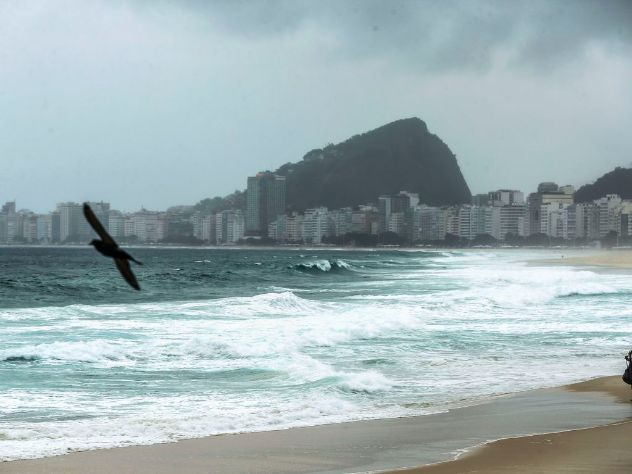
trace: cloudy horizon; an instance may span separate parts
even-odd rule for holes
[[[487,0],[475,2],[385,1],[228,1],[65,0],[0,0],[0,202],[16,199],[18,207],[44,213],[63,201],[104,200],[121,210],[163,209],[246,188],[246,176],[299,159],[309,150],[349,138],[398,119],[417,116],[452,149],[473,194],[506,187],[532,192],[541,180],[581,186],[618,166],[632,166],[632,136],[626,131],[632,121],[632,1],[538,1],[525,4]]]

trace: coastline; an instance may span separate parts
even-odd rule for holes
[[[627,436],[632,433],[632,422],[625,421],[632,415],[632,409],[625,403],[629,390],[616,375],[559,388],[543,389],[494,398],[478,405],[459,408],[443,413],[405,418],[373,420],[264,432],[214,436],[155,445],[126,447],[70,453],[62,456],[0,463],[0,473],[78,473],[97,472],[107,474],[180,472],[190,474],[213,472],[221,473],[258,472],[420,472],[424,473],[467,472],[468,466],[475,466],[476,472],[506,472],[507,466],[494,468],[500,461],[515,462],[512,453],[533,445],[533,440],[582,438],[577,443],[598,439],[605,429],[612,437],[623,436],[621,444],[627,446]],[[621,453],[616,459],[632,468],[632,453]],[[481,445],[486,446],[453,462],[455,455]],[[564,433],[528,437],[533,433],[547,433],[556,431]],[[430,466],[406,470],[408,466],[426,466]],[[488,464],[491,470],[479,470]],[[486,445],[490,440],[502,440]]]
[[[530,260],[527,264],[538,266],[556,266],[561,265],[566,266],[589,267],[620,269],[632,269],[632,250],[628,249],[614,249],[610,250],[587,250],[578,255],[578,252],[566,252],[557,258],[534,260]]]
[[[382,419],[242,434],[213,436],[170,443],[76,452],[54,457],[0,463],[0,473],[76,473],[93,472],[118,474],[133,473],[272,472],[363,472],[458,473],[545,472],[549,473],[584,472],[632,472],[632,454],[628,454],[628,439],[632,434],[632,390],[616,375],[556,388],[536,390],[498,397],[444,413],[396,419]],[[627,270],[632,268],[632,250],[568,252],[564,258],[528,262],[529,265],[553,265],[616,268]],[[484,425],[493,429],[483,432],[478,429]],[[613,255],[618,265],[611,266]]]
[[[509,472],[516,473],[545,473],[558,474],[576,472],[594,472],[615,474],[632,472],[632,453],[629,448],[629,440],[632,435],[632,418],[607,425],[554,433],[503,439],[488,443],[454,460],[423,467],[394,471],[398,473],[415,474],[440,474],[495,473]],[[565,390],[577,392],[602,392],[610,394],[618,403],[630,404],[632,393],[627,385],[623,384],[617,375],[566,386]],[[629,411],[632,417],[632,405]]]

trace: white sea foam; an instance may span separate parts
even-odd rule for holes
[[[8,325],[0,335],[0,361],[25,380],[31,372],[40,374],[40,381],[23,389],[0,379],[0,459],[35,457],[82,449],[152,443],[219,433],[264,430],[368,418],[418,414],[506,392],[560,384],[619,370],[632,328],[632,283],[628,276],[575,270],[567,267],[530,268],[513,258],[488,252],[446,254],[411,256],[384,267],[373,266],[360,281],[325,277],[321,286],[281,285],[257,295],[206,300],[0,310],[0,321]],[[335,265],[353,264],[354,273],[365,264],[345,258]],[[429,270],[428,261],[442,264]],[[314,281],[312,274],[298,276]]]
[[[129,347],[125,349],[119,343],[96,339],[98,340],[70,342],[55,342],[32,345],[24,345],[14,348],[0,350],[0,361],[13,360],[21,358],[28,360],[41,360],[65,362],[115,362],[125,359],[134,353],[134,347]]]

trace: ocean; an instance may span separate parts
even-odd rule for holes
[[[562,251],[507,250],[439,251],[300,249],[295,250],[138,248],[129,251],[145,265],[133,267],[144,290],[135,292],[120,278],[112,262],[89,248],[0,247],[0,460],[35,458],[79,450],[156,443],[223,433],[275,430],[292,427],[437,413],[509,393],[563,384],[624,371],[623,356],[632,346],[632,281],[631,274],[569,267],[527,265],[526,260],[559,256]]]

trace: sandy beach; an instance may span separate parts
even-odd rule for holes
[[[611,250],[591,250],[562,252],[558,258],[538,260],[531,261],[530,264],[535,265],[553,265],[586,266],[625,269],[632,269],[632,250],[624,250],[615,249]]]
[[[632,436],[632,419],[608,425],[586,429],[501,440],[486,445],[454,461],[413,469],[396,471],[398,472],[431,474],[484,473],[581,473],[632,473],[632,453],[629,446],[629,440]],[[583,392],[598,392],[610,394],[618,403],[629,404],[632,393],[629,386],[622,383],[619,376],[597,379],[565,387],[568,391]],[[629,410],[632,416],[632,404]]]
[[[435,473],[492,472],[630,472],[632,468],[632,452],[629,448],[629,439],[632,434],[632,423],[627,421],[632,414],[629,388],[616,375],[557,389],[537,390],[494,399],[478,405],[454,409],[446,413],[408,418],[366,421],[257,433],[217,436],[164,444],[79,452],[50,458],[0,463],[1,473],[165,473],[328,472],[406,471],[407,466],[435,465],[407,471]],[[451,462],[442,462],[454,458],[456,453],[468,451],[496,439],[502,439]],[[554,431],[567,431],[559,434],[521,437],[533,433],[545,433]]]

